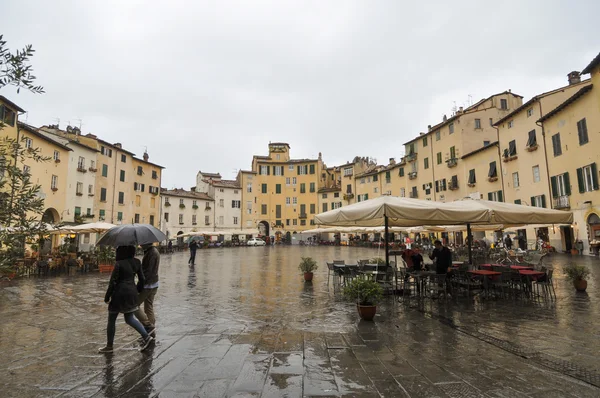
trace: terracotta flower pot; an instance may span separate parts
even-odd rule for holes
[[[313,273],[311,272],[305,272],[304,275],[304,280],[307,282],[309,282],[313,280]]]
[[[581,292],[585,292],[587,287],[587,281],[582,279],[578,279],[580,280],[574,280],[573,283],[577,291]]]
[[[374,317],[376,314],[377,308],[376,306],[366,305],[361,305],[357,304],[357,309],[360,317],[364,320],[368,321],[372,321]]]
[[[113,269],[114,269],[114,265],[110,264],[100,264],[99,267],[99,272],[102,273],[106,272],[107,273],[112,273]]]
[[[579,253],[578,249],[571,249],[571,254],[573,255],[577,255]]]

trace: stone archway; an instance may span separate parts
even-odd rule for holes
[[[47,208],[44,212],[42,216],[42,222],[45,223],[53,225],[58,224],[60,221],[60,215],[56,209],[52,208]]]
[[[591,242],[600,240],[600,216],[593,212],[588,215],[586,220],[588,233],[588,241]],[[594,250],[598,250],[596,245]],[[589,250],[592,251],[592,249]]]
[[[268,222],[266,221],[260,221],[258,224],[258,226],[259,234],[263,236],[270,236],[270,226]]]
[[[179,246],[183,246],[183,239],[184,241],[183,237],[181,237],[179,236],[183,234],[183,231],[179,231],[178,233],[177,231],[177,245]]]

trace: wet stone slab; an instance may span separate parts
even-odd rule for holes
[[[96,350],[105,343],[106,305],[102,302],[109,275],[89,274],[16,280],[0,287],[0,387],[12,397],[345,397],[594,397],[600,396],[595,380],[600,380],[600,362],[590,347],[596,347],[600,329],[600,265],[599,259],[553,255],[545,262],[555,269],[557,300],[484,300],[462,298],[445,302],[395,302],[388,297],[381,302],[375,322],[359,321],[354,304],[342,300],[327,283],[326,261],[336,258],[373,258],[375,252],[370,249],[324,247],[267,247],[200,250],[196,267],[188,268],[186,252],[162,256],[160,273],[161,283],[156,299],[157,344],[145,353],[137,352],[137,334],[118,317],[114,354],[101,356]],[[573,260],[591,269],[587,294],[576,294],[561,272],[565,264]],[[312,284],[305,284],[296,269],[301,257],[309,255],[321,265]]]

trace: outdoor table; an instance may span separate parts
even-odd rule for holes
[[[519,270],[519,274],[531,277],[531,279],[536,280],[540,277],[544,276],[546,272],[532,270],[530,269],[522,269],[524,270]]]
[[[531,266],[525,266],[513,265],[509,267],[512,268],[510,269],[522,271],[523,270],[533,270],[533,267]]]
[[[470,271],[466,271],[472,275],[483,276],[484,288],[487,293],[489,287],[488,280],[492,278],[492,277],[496,277],[502,275],[502,273],[501,272],[485,270],[474,270]]]
[[[533,268],[532,266],[512,265],[509,266],[504,264],[481,264],[480,267],[485,268],[491,268],[494,266],[509,268],[515,270],[532,270]]]
[[[406,274],[412,277],[416,280],[417,285],[419,285],[420,289],[418,289],[420,295],[424,295],[425,293],[426,288],[425,283],[428,277],[435,275],[436,275],[436,272],[432,271],[419,271],[415,272],[410,272]]]

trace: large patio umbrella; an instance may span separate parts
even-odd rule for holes
[[[113,247],[135,245],[141,245],[164,241],[167,239],[166,235],[150,224],[126,224],[118,226],[112,228],[103,234],[98,241],[96,245],[108,245]]]
[[[100,222],[96,222],[94,223],[82,224],[74,226],[68,226],[69,231],[73,231],[76,233],[101,233],[106,231],[116,226],[116,225],[110,223]]]
[[[471,225],[510,224],[536,224],[541,222],[554,223],[572,223],[572,213],[561,211],[506,203],[469,199],[448,203],[387,196],[383,196],[378,198],[358,203],[316,215],[315,223],[320,225],[341,226],[364,226],[368,227],[384,225],[386,240],[386,264],[390,265],[387,247],[388,226],[428,226],[451,225],[467,225],[469,256],[469,261],[472,262],[471,244]]]

